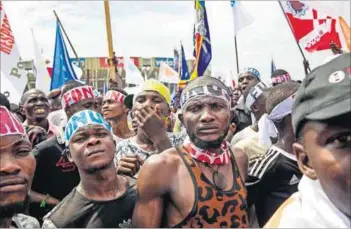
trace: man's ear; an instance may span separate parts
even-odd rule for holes
[[[301,172],[308,177],[313,180],[318,180],[317,175],[315,171],[312,167],[309,159],[307,153],[306,153],[303,145],[299,143],[294,143],[293,145],[293,149],[294,153],[296,156],[298,161],[298,165]]]
[[[251,110],[254,114],[255,113],[259,111],[258,107],[255,106],[257,105],[253,105],[251,106]]]
[[[178,116],[178,118],[183,125],[184,125],[184,117],[182,113],[179,113]]]
[[[70,149],[68,147],[65,151],[65,153],[68,159],[72,164],[73,162],[73,160]]]

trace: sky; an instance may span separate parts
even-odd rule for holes
[[[2,1],[9,19],[22,59],[32,59],[34,55],[31,29],[33,29],[37,41],[45,58],[52,60],[54,52],[56,21],[53,10],[57,12],[66,31],[76,51],[80,57],[103,57],[108,55],[107,39],[105,26],[104,7],[103,1]],[[110,1],[111,23],[114,49],[119,57],[123,55],[146,57],[173,57],[173,47],[180,47],[180,41],[182,41],[187,59],[192,58],[193,48],[193,25],[195,18],[194,1]],[[241,1],[247,12],[255,18],[254,23],[240,31],[237,36],[240,69],[247,67],[255,67],[260,71],[263,79],[267,80],[270,76],[270,64],[273,57],[277,68],[285,69],[292,75],[293,79],[302,79],[304,75],[301,55],[286,21],[277,1]],[[210,29],[212,49],[212,63],[213,71],[227,75],[236,75],[236,65],[234,40],[233,17],[229,1],[206,1],[206,5]],[[326,51],[315,54],[305,53],[312,67],[322,63],[332,52]],[[350,1],[341,3],[349,5],[340,8],[340,12],[350,20]],[[74,53],[70,52],[72,58]]]

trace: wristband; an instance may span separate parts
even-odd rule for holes
[[[51,197],[49,196],[51,195],[47,194],[44,200],[41,201],[40,208],[42,208],[46,207],[47,202],[46,201]]]

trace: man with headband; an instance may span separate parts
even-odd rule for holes
[[[38,228],[39,224],[36,219],[20,213],[25,212],[29,198],[28,196],[36,164],[34,158],[30,152],[32,147],[23,127],[16,117],[4,106],[0,106],[0,189],[0,228],[8,228],[12,227],[25,228]]]
[[[175,135],[175,134],[167,133],[167,123],[169,118],[171,97],[169,90],[165,85],[154,79],[149,79],[142,86],[140,92],[133,95],[128,95],[125,99],[125,103],[132,111],[133,121],[138,125],[137,133],[136,135],[126,140],[120,142],[117,146],[117,150],[118,172],[132,176],[134,176],[144,161],[152,155],[160,153],[167,149],[180,144],[184,138],[184,134]]]
[[[250,86],[255,85],[261,81],[261,79],[259,71],[254,68],[250,67],[248,67],[243,70],[238,76],[238,84],[240,89],[242,93]],[[237,128],[236,131],[238,132],[251,125],[252,123],[250,112],[246,109],[245,105],[244,98],[245,97],[241,96],[236,107],[235,116]]]
[[[248,156],[250,160],[256,157],[262,156],[269,148],[259,145],[258,122],[262,115],[266,113],[266,100],[271,88],[263,82],[257,84],[246,89],[244,95],[244,100],[246,108],[250,111],[256,122],[246,128],[238,133],[234,136],[231,142],[232,147],[238,148],[244,151]]]
[[[300,170],[304,174],[298,187],[298,191],[287,200],[278,210],[265,226],[271,228],[351,228],[351,222],[351,98],[351,53],[340,55],[340,56],[312,71],[304,80],[296,94],[292,112],[292,124],[297,141],[293,145],[293,149],[297,157]]]
[[[111,126],[107,123],[99,113],[91,110],[83,110],[73,115],[68,122],[65,131],[65,142],[69,149],[67,155],[70,161],[75,163],[79,171],[80,178],[80,183],[49,213],[44,218],[43,227],[72,228],[111,228],[130,227],[136,197],[135,180],[131,178],[122,176],[116,174],[116,168],[114,162],[116,147],[113,137]]]
[[[295,139],[291,122],[291,115],[295,94],[299,86],[297,82],[287,82],[273,87],[268,95],[266,103],[267,114],[264,114],[259,121],[259,143],[263,144],[269,148],[265,155],[249,162],[249,178],[246,183],[248,192],[248,200],[250,205],[255,205],[258,222],[262,228],[269,219],[284,201],[290,197],[293,193],[297,191],[297,187],[302,175],[298,167],[297,159],[292,150],[292,145]],[[273,146],[270,138],[277,138],[277,141]]]
[[[56,136],[41,143],[34,148],[32,152],[36,159],[37,166],[33,182],[31,195],[32,201],[30,208],[30,214],[41,221],[43,216],[46,214],[68,194],[72,189],[78,185],[80,178],[75,164],[69,161],[66,155],[63,153],[66,148],[63,135],[63,129]],[[96,99],[94,94],[94,90],[91,86],[87,86],[77,81],[69,81],[61,88],[61,98],[62,106],[68,119],[75,113],[85,109],[97,109]]]
[[[171,148],[158,155],[152,156],[146,161],[141,169],[138,179],[138,197],[133,216],[133,227],[208,227],[212,228],[229,227],[238,227],[242,228],[248,226],[246,194],[244,183],[247,166],[247,156],[242,152],[232,152],[229,143],[224,141],[230,125],[230,91],[222,82],[215,78],[202,76],[197,78],[188,84],[182,92],[181,101],[182,112],[179,117],[186,129],[189,136],[179,148]]]
[[[274,71],[271,76],[271,83],[273,87],[275,86],[292,80],[290,74],[286,71],[282,69],[278,69]]]
[[[113,133],[115,137],[116,144],[125,139],[127,139],[135,135],[134,131],[129,128],[128,121],[128,116],[129,110],[124,104],[125,97],[128,95],[125,91],[116,89],[107,91],[103,98],[102,109],[102,113],[104,117],[110,124],[113,130]]]

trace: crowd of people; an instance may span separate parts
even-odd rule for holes
[[[170,227],[201,227],[217,228],[224,227],[243,228],[324,227],[347,228],[351,226],[351,53],[338,55],[313,70],[301,81],[296,81],[287,71],[279,69],[272,74],[270,82],[263,82],[259,70],[249,67],[240,72],[235,88],[230,88],[217,78],[206,76],[198,77],[190,82],[173,97],[165,85],[154,79],[147,80],[136,94],[128,94],[120,89],[112,87],[104,94],[79,81],[68,81],[58,90],[53,91],[48,95],[37,89],[28,90],[23,94],[19,104],[13,104],[1,93],[0,98],[0,227],[39,228],[73,228],[96,227],[118,228],[143,227],[151,228]]]

